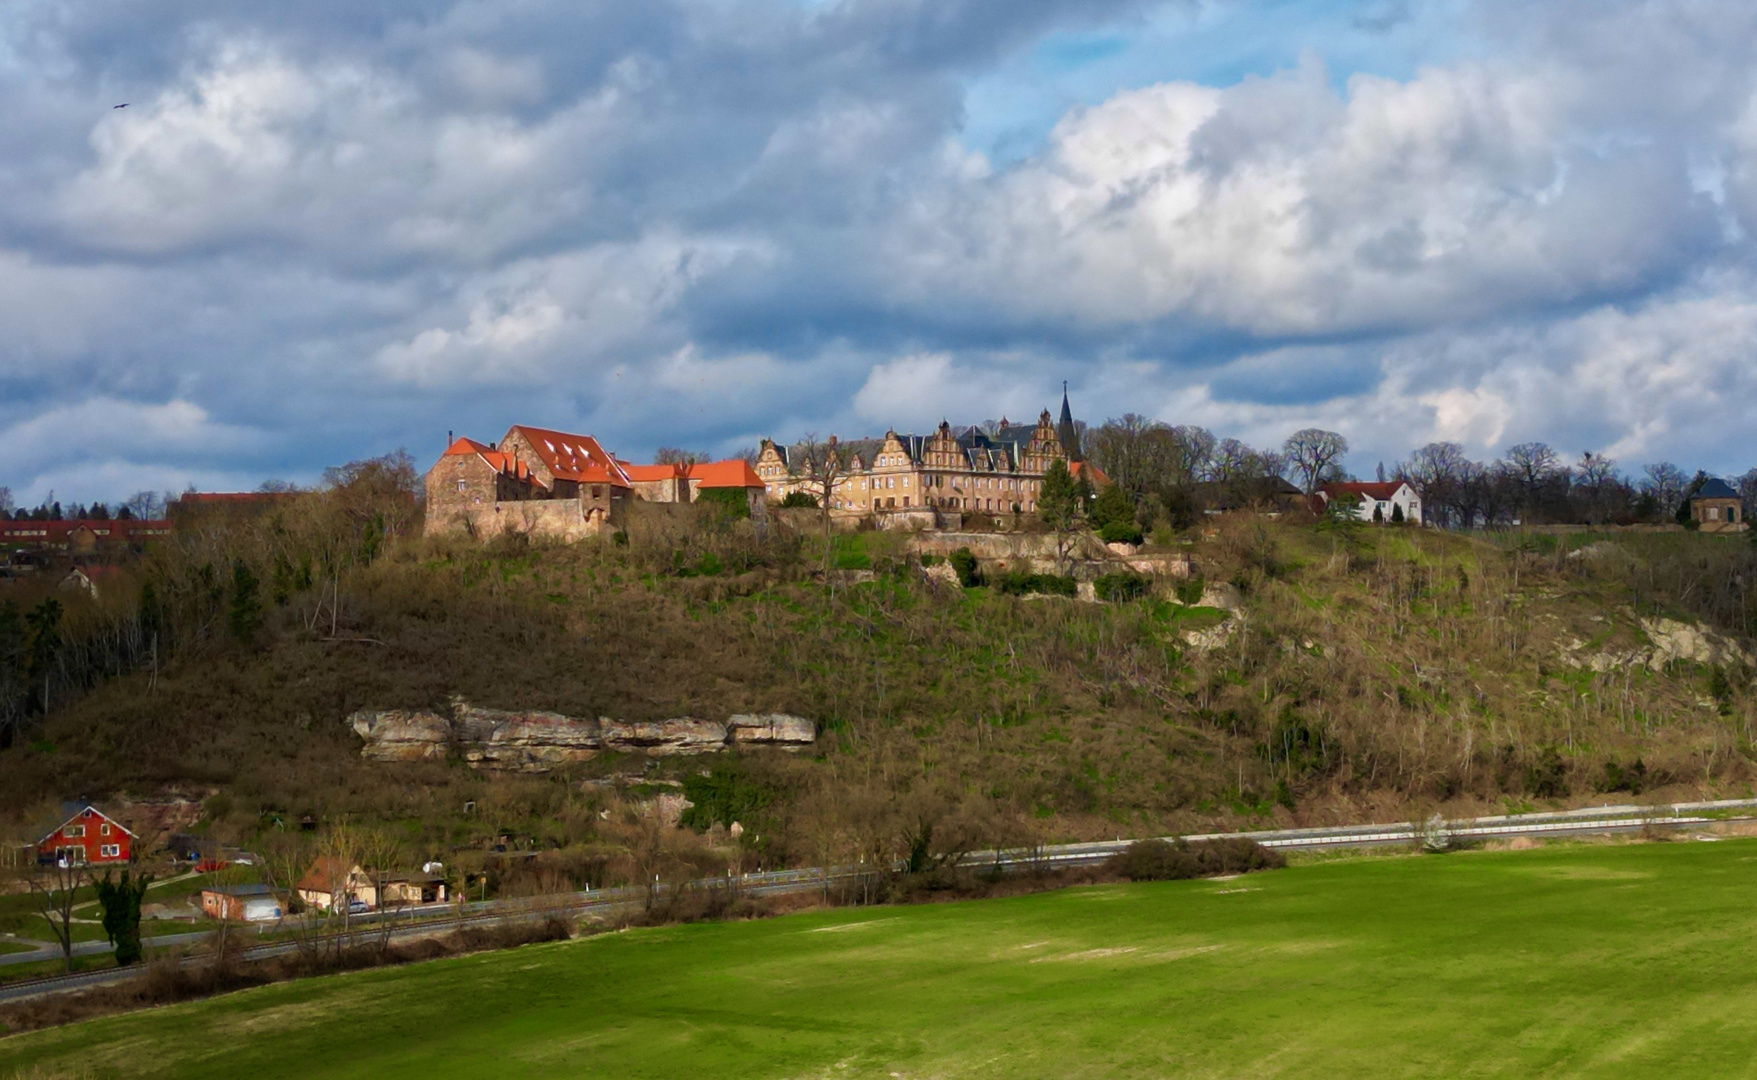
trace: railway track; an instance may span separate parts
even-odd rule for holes
[[[1698,829],[1713,825],[1757,820],[1757,799],[1667,804],[1657,807],[1618,805],[1567,811],[1481,817],[1471,819],[1189,835],[1182,839],[1199,841],[1241,836],[1280,850],[1324,850],[1530,838],[1559,838]],[[397,942],[475,926],[490,926],[562,916],[575,919],[645,906],[645,889],[624,887],[524,900],[477,901],[425,912],[389,912],[360,918],[361,929],[300,941],[280,940],[245,947],[237,953],[241,961],[257,961],[287,955],[304,948],[334,946],[338,938],[351,935],[358,943],[380,937]],[[995,849],[966,853],[959,865],[1005,871],[1070,868],[1100,864],[1136,841],[1120,839],[1115,841],[1049,846],[1033,849]],[[749,896],[775,896],[821,890],[836,882],[857,880],[871,871],[861,866],[784,870],[698,879],[675,888],[712,889],[733,888]],[[0,983],[0,1004],[116,984],[141,976],[140,968],[113,968]],[[199,953],[183,959],[186,967],[208,962]],[[1733,817],[1709,817],[1741,811],[1751,814]]]

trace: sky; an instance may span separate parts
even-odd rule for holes
[[[1455,441],[1483,460],[1531,439],[1610,455],[1631,472],[1660,459],[1731,475],[1757,465],[1750,424],[1757,398],[1757,6],[1746,0],[904,0],[315,0],[279,6],[200,0],[9,0],[0,12],[0,474],[18,502],[119,500],[141,489],[246,490],[268,479],[311,483],[326,466],[406,448],[425,469],[453,432],[493,441],[516,422],[590,433],[631,461],[665,445],[726,454],[759,441],[1033,417],[1069,387],[1076,414],[1091,424],[1130,412],[1271,446],[1308,425],[1342,431],[1362,476],[1430,441]]]

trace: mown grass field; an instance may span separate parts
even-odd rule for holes
[[[0,1040],[0,1076],[187,1077],[715,1077],[1726,1077],[1757,1075],[1757,841],[1560,847],[1531,851],[1335,861],[1231,880],[1083,888],[1006,900],[812,913],[766,921],[646,930],[275,987]]]

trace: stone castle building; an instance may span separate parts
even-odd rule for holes
[[[492,446],[467,438],[454,439],[426,476],[426,534],[461,532],[484,537],[511,531],[572,540],[622,528],[631,500],[673,503],[695,502],[707,490],[724,489],[740,492],[754,513],[762,512],[765,487],[747,463],[739,460],[685,465],[634,465],[616,458],[590,436],[514,424],[498,444]]]
[[[1076,476],[1084,475],[1095,484],[1109,483],[1100,471],[1082,461],[1078,433],[1064,388],[1059,423],[1044,409],[1035,425],[1014,425],[1004,419],[990,431],[977,427],[958,430],[945,421],[930,435],[888,433],[882,438],[840,442],[830,439],[846,462],[832,494],[832,509],[854,514],[929,516],[922,512],[954,512],[964,515],[1034,512],[1043,476],[1054,461],[1065,460]],[[779,501],[795,491],[821,497],[821,484],[813,480],[805,449],[764,440],[755,468],[771,500]]]

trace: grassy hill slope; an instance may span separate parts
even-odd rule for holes
[[[1747,600],[1757,565],[1743,540],[1682,534],[1485,539],[1401,528],[1331,528],[1238,517],[1187,538],[1201,581],[1142,600],[1107,605],[944,586],[928,579],[895,535],[867,534],[841,543],[834,590],[814,578],[814,541],[703,521],[637,535],[629,546],[400,541],[366,564],[281,589],[245,642],[218,630],[191,638],[159,669],[112,679],[55,714],[23,745],[0,754],[0,810],[15,813],[70,794],[209,792],[209,828],[247,840],[265,821],[302,815],[400,820],[431,849],[517,830],[558,845],[587,840],[605,790],[575,783],[595,775],[661,779],[715,769],[714,791],[761,833],[770,859],[809,860],[834,850],[888,852],[931,825],[941,846],[1469,809],[1639,795],[1746,792],[1753,776],[1750,669],[1732,657],[1732,638],[1751,631]],[[822,722],[819,753],[653,763],[610,754],[569,776],[495,779],[454,764],[367,765],[344,719],[353,709],[438,706],[457,693],[479,705],[640,719],[781,709]],[[1725,661],[1645,663],[1659,618],[1715,632]],[[262,550],[262,534],[205,540],[207,564]],[[165,552],[156,574],[200,580],[193,553]],[[225,588],[211,590],[209,626],[225,626]],[[488,813],[461,817],[471,799]]]
[[[1118,1077],[1747,1076],[1757,1046],[1747,1019],[1757,1002],[1749,897],[1757,886],[1757,841],[1645,844],[1329,862],[1228,880],[1082,888],[1006,900],[813,913],[764,921],[655,929],[277,986],[0,1041],[0,1073],[19,1068],[24,1076],[312,1078],[384,1075],[570,1077]]]

